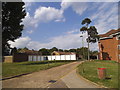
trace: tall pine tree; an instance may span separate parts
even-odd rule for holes
[[[25,18],[26,14],[26,12],[24,8],[24,4],[25,6],[24,2],[2,2],[2,54],[5,55],[7,54],[10,48],[10,45],[8,43],[9,39],[11,41],[13,41],[18,38],[22,35],[22,31],[24,26],[25,25],[21,24],[23,18]]]

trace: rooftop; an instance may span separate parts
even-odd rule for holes
[[[120,28],[117,30],[111,30],[104,34],[100,34],[99,36],[102,37],[109,37],[109,35],[115,34],[119,32],[120,32]]]
[[[72,55],[76,53],[72,52],[63,52],[59,51],[55,51],[51,54],[55,53],[59,53],[61,55]]]
[[[33,55],[41,55],[41,53],[37,51],[33,50],[20,50],[20,53],[23,53]]]

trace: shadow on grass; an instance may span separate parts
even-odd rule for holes
[[[51,62],[28,62],[30,63],[20,64],[23,65],[34,65],[47,64]]]
[[[111,77],[107,77],[104,79],[108,80],[113,79]]]
[[[64,60],[63,61],[59,60],[56,61],[57,60],[55,60],[53,61],[41,61],[35,62],[37,61],[33,62],[29,62],[20,64],[23,65],[36,65],[45,64],[54,63],[67,62],[73,62],[73,60],[66,60],[68,61]]]

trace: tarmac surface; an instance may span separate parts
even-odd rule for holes
[[[76,69],[77,65],[78,65],[82,62],[77,62],[79,61],[75,62],[74,62],[60,66],[45,70],[39,71],[40,72],[35,72],[31,74],[26,75],[19,77],[6,80],[3,80],[2,84],[3,88],[67,88],[65,89],[70,88],[92,88],[90,89],[95,88],[102,88],[97,85],[86,80],[78,75],[77,76]]]
[[[47,88],[52,84],[60,80],[60,78],[72,71],[72,70],[76,68],[76,66],[80,64],[82,62],[77,62],[79,61],[75,62],[74,62],[60,66],[51,68],[46,70],[41,70],[43,71],[36,72],[26,75],[19,77],[6,80],[3,80],[2,85],[3,88]],[[64,83],[63,86],[64,86],[66,87]]]
[[[62,80],[66,85],[68,88],[102,88],[92,83],[77,75],[76,70],[75,68],[73,71],[72,71],[67,75],[62,78]]]

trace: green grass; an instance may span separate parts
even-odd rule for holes
[[[35,72],[38,71],[47,69],[58,66],[69,63],[69,62],[73,62],[71,61],[48,61],[50,62],[46,61],[33,61],[35,62],[31,61],[30,62],[26,62],[12,63],[3,63],[2,66],[2,78],[9,77],[22,74],[27,73]]]
[[[111,88],[118,88],[118,63],[117,63],[113,61],[105,61],[101,60],[103,61],[99,60],[93,60],[95,61],[90,61],[84,62],[84,63],[79,65],[78,68],[78,70],[77,70],[79,74],[83,76],[85,78],[98,84],[101,85]],[[107,77],[110,79],[108,79],[101,80],[98,78],[97,69],[99,68],[106,68]]]

